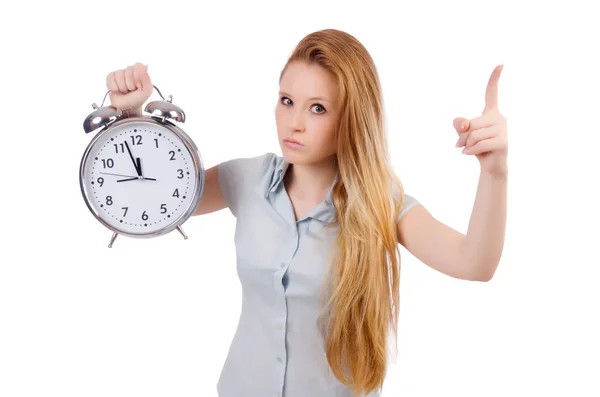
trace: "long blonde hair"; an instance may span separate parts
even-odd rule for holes
[[[328,312],[328,322],[322,329],[327,359],[333,373],[342,383],[351,387],[353,394],[358,395],[382,388],[387,369],[388,354],[387,347],[390,328],[397,340],[400,260],[396,220],[403,206],[403,189],[389,162],[381,88],[375,65],[368,51],[356,38],[345,32],[333,29],[326,29],[309,34],[300,41],[289,58],[280,75],[280,82],[289,62],[301,61],[320,65],[334,75],[339,87],[337,150],[338,179],[332,190],[332,201],[336,208],[335,222],[340,227],[329,260],[328,283],[330,294],[322,312]]]

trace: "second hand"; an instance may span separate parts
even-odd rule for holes
[[[100,174],[111,175],[117,176],[130,177],[135,177],[132,175],[128,175],[112,173],[99,172]]]
[[[99,172],[99,174],[109,175],[126,177],[131,178],[146,180],[150,180],[155,181],[157,180],[153,178],[141,177],[137,176],[120,174],[112,173]]]

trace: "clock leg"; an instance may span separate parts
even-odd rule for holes
[[[113,243],[118,235],[118,233],[116,232],[114,232],[111,238],[110,242],[108,246],[110,248],[112,248]]]
[[[187,241],[188,237],[187,235],[186,235],[181,227],[182,226],[177,226],[177,230],[181,233],[185,240],[186,239]]]

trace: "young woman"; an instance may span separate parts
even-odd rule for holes
[[[276,113],[277,133],[283,156],[272,153],[226,161],[207,170],[204,194],[194,215],[206,214],[228,207],[237,220],[235,239],[238,272],[243,290],[241,317],[218,383],[219,397],[257,396],[312,397],[363,395],[379,396],[386,373],[389,337],[397,335],[400,260],[398,242],[425,264],[452,277],[475,281],[488,281],[499,263],[503,246],[506,214],[507,152],[506,121],[498,111],[497,86],[502,66],[497,67],[489,80],[483,116],[474,119],[456,118],[453,123],[459,137],[456,147],[465,146],[463,153],[475,155],[482,166],[477,195],[466,236],[435,219],[414,197],[407,195],[389,163],[381,89],[374,61],[360,42],[345,32],[329,29],[311,33],[300,41],[281,73]],[[153,91],[146,67],[139,63],[107,75],[111,104],[117,108],[133,107],[133,114],[141,114],[141,106]]]

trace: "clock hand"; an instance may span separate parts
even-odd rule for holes
[[[137,165],[135,160],[134,160],[133,156],[126,139],[125,140],[124,142],[130,157],[132,161],[138,175],[139,176],[141,176],[142,175],[140,170]]]
[[[124,179],[117,180],[117,182],[122,182],[136,180],[150,180],[155,181],[157,180],[153,178],[141,177],[130,177],[132,178]]]
[[[118,176],[129,177],[133,177],[132,175],[128,175],[112,173],[99,172],[100,174],[111,175]]]
[[[141,165],[141,161],[140,157],[137,157],[136,160],[137,168],[139,172],[139,174],[143,176],[142,168]]]

